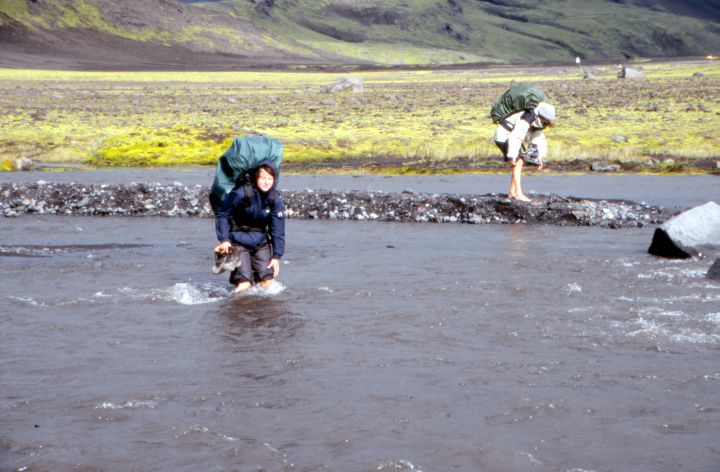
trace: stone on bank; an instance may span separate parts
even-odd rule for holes
[[[720,206],[713,202],[709,202],[703,205],[688,210],[668,220],[655,230],[648,252],[654,255],[672,258],[688,258],[702,255],[702,250],[720,248]]]

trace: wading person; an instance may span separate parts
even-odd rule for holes
[[[542,89],[526,84],[518,84],[506,92],[493,106],[490,114],[498,125],[493,136],[495,143],[502,152],[505,160],[512,166],[511,179],[508,197],[522,201],[532,201],[522,191],[521,181],[523,166],[527,164],[543,168],[543,161],[547,153],[547,141],[543,130],[552,125],[555,119],[555,107],[545,101],[546,97]]]
[[[256,283],[267,289],[280,271],[280,260],[284,253],[285,233],[284,211],[282,197],[276,192],[277,170],[272,160],[261,162],[248,184],[236,186],[224,199],[221,207],[216,215],[216,235],[220,242],[214,249],[218,253],[238,252],[241,264],[230,273],[230,282],[235,286],[234,293],[240,292],[248,289]]]

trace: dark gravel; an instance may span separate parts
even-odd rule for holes
[[[304,190],[282,192],[288,218],[309,219],[367,220],[403,222],[465,223],[478,224],[536,224],[568,226],[636,227],[661,223],[672,215],[662,208],[627,201],[568,198],[552,195],[535,195],[532,203],[519,202],[497,194],[467,195],[408,192]],[[105,184],[50,183],[41,181],[33,183],[0,183],[0,213],[7,218],[30,214],[102,216],[213,217],[207,197],[210,187],[201,185],[187,186],[178,182],[171,184],[149,183]]]

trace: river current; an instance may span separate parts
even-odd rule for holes
[[[212,274],[213,221],[196,218],[65,217],[37,215],[0,219],[2,291],[0,298],[0,470],[27,471],[436,471],[720,471],[720,283],[705,278],[711,259],[669,260],[647,255],[654,228],[620,229],[515,225],[401,224],[360,221],[287,221],[287,251],[278,280],[270,290],[231,295],[225,274]],[[565,177],[550,180],[525,179],[526,190],[599,198],[626,198],[658,205],[689,207],[718,197],[718,177]],[[503,192],[507,176],[477,176],[405,178],[289,176],[280,181],[288,188],[346,188],[426,191]],[[96,182],[135,178],[128,172],[89,174]],[[207,178],[203,171],[165,177],[189,184]],[[73,179],[68,174],[34,173],[27,179]]]

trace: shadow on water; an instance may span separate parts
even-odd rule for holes
[[[294,338],[307,322],[286,307],[283,301],[271,296],[263,296],[251,294],[242,294],[229,297],[218,305],[216,313],[218,319],[222,325],[220,335],[224,341],[237,345],[243,349],[251,349],[255,342],[275,342]]]

